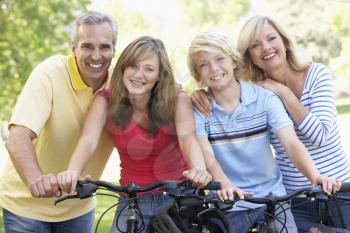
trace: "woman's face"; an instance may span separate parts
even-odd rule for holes
[[[218,90],[229,86],[228,84],[234,80],[234,68],[237,68],[233,63],[232,59],[227,55],[220,51],[212,52],[205,51],[201,51],[194,54],[193,56],[195,68],[198,75],[199,80],[212,89],[216,89]]]
[[[123,76],[123,81],[125,86],[131,95],[140,95],[149,94],[159,78],[159,60],[157,54],[153,54],[140,61],[139,61],[133,65],[127,66],[124,71]]]
[[[262,25],[261,31],[255,41],[252,42],[249,47],[248,50],[253,63],[263,70],[266,73],[268,73],[279,67],[286,62],[287,62],[286,57],[286,48],[282,39],[280,35],[270,23],[266,22]]]

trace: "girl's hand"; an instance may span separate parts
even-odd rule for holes
[[[184,171],[183,174],[185,178],[192,181],[192,185],[196,187],[201,188],[205,187],[212,179],[212,177],[205,169],[197,168],[192,168],[194,169]]]
[[[90,178],[90,176],[88,175],[83,178],[79,176],[78,172],[74,170],[67,170],[63,172],[62,172],[57,175],[57,179],[59,187],[61,190],[67,193],[72,193],[76,191],[76,187],[78,179],[79,180],[89,180]]]
[[[206,91],[202,89],[200,89],[195,91],[194,91],[191,96],[191,99],[194,107],[196,107],[202,114],[207,115],[207,116],[211,114],[211,107],[209,99],[209,97]]]
[[[338,180],[336,180],[335,178],[319,175],[316,180],[316,184],[322,185],[323,191],[328,195],[329,195],[336,193],[339,189],[340,191],[341,186],[341,182]]]

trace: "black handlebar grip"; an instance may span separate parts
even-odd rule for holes
[[[350,192],[350,182],[343,182],[341,187],[339,191],[337,192]]]
[[[207,185],[205,189],[210,190],[221,190],[222,187],[220,182],[214,181],[210,181]]]

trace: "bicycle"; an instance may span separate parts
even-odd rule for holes
[[[207,219],[204,217],[211,211],[215,211],[215,208],[209,207],[209,202],[201,204],[200,207],[192,200],[205,200],[212,195],[204,193],[205,190],[217,190],[221,189],[221,184],[217,182],[210,182],[204,189],[197,189],[192,186],[190,181],[184,180],[181,181],[171,180],[157,182],[146,186],[138,186],[133,183],[123,186],[116,185],[103,181],[78,181],[75,195],[68,195],[58,199],[55,201],[55,205],[68,199],[76,198],[83,199],[88,198],[94,195],[107,195],[95,192],[100,189],[118,193],[124,193],[126,196],[128,211],[127,226],[126,233],[134,233],[141,232],[145,227],[142,219],[142,215],[137,206],[137,199],[154,194],[145,194],[146,192],[158,189],[163,192],[164,195],[168,195],[174,197],[174,203],[168,210],[179,214],[181,210],[183,214],[190,209],[183,209],[183,207],[195,207],[197,214],[192,210],[190,215],[187,214],[185,222],[198,232],[211,232],[207,230],[213,226],[205,226]],[[99,223],[105,213],[118,204],[117,203],[106,210],[100,217],[95,228],[95,232],[97,232]],[[190,228],[180,229],[174,225],[172,233],[177,232],[181,233],[181,230],[187,230],[187,232],[192,232]],[[152,224],[160,224],[160,217],[152,220]],[[222,199],[217,199],[216,202],[222,202]],[[166,214],[163,213],[162,217],[165,218]],[[117,220],[116,222],[118,231],[119,230]],[[173,222],[167,222],[170,224],[176,224]],[[138,219],[142,220],[140,225]],[[114,195],[109,195],[118,198],[120,198]],[[179,221],[183,221],[182,219],[176,219]],[[142,195],[138,195],[138,193],[143,193]],[[191,193],[187,191],[191,189]],[[166,233],[163,230],[161,233]],[[195,214],[196,216],[190,216]],[[178,217],[182,218],[183,216]]]
[[[136,193],[149,191],[163,186],[166,195],[174,196],[174,205],[167,210],[178,216],[184,213],[188,212],[185,217],[186,224],[190,223],[194,225],[198,224],[197,229],[205,231],[205,229],[199,229],[208,222],[208,217],[202,217],[209,211],[218,210],[225,211],[235,207],[236,202],[241,199],[236,199],[232,201],[224,201],[218,197],[215,193],[205,194],[202,189],[190,194],[183,194],[183,191],[190,187],[193,188],[188,181],[162,181],[148,186],[140,187],[132,183],[125,186],[119,186],[111,184],[107,182],[99,181],[90,181],[86,182],[78,182],[77,189],[77,194],[72,196],[68,196],[58,199],[55,204],[66,199],[73,198],[79,198],[81,199],[91,197],[99,187],[103,187],[110,191],[119,192],[124,192],[128,194],[129,216],[127,222],[128,228],[127,232],[135,233],[143,229],[137,227],[137,214],[142,219],[141,213],[137,213],[137,204],[136,200],[143,196],[137,196]],[[321,200],[325,201],[337,198],[340,200],[350,201],[350,198],[339,195],[340,192],[350,192],[350,182],[348,183],[343,183],[341,189],[335,195],[327,196],[323,191],[321,186],[300,188],[289,194],[281,196],[276,196],[271,194],[265,197],[255,197],[245,196],[244,200],[253,203],[267,205],[265,213],[264,211],[265,221],[265,225],[267,233],[278,233],[275,221],[281,221],[275,217],[287,210],[281,206],[299,196],[304,195],[310,199],[310,201]],[[169,220],[169,213],[164,213],[154,219],[158,220],[167,221],[168,224],[174,224],[173,220]],[[170,231],[162,231],[162,233],[182,233],[181,229]],[[216,183],[214,188],[209,186],[208,190],[216,190],[220,189],[220,185]],[[285,226],[286,222],[280,222],[282,226],[281,233],[284,229],[288,232]],[[98,223],[94,231],[97,233]],[[191,211],[188,207],[197,209]],[[178,223],[180,219],[173,219]],[[100,221],[104,214],[102,214],[98,222]],[[279,208],[281,212],[276,212]],[[224,227],[229,229],[229,225]]]
[[[287,210],[283,208],[283,204],[289,202],[293,199],[305,195],[310,201],[314,201],[318,200],[321,201],[325,201],[337,199],[339,200],[350,201],[350,197],[341,196],[341,192],[350,192],[350,182],[344,182],[340,190],[336,194],[328,196],[323,191],[322,186],[306,187],[300,188],[286,195],[280,196],[270,194],[267,196],[262,198],[260,197],[255,197],[245,196],[244,201],[245,201],[257,204],[262,204],[266,205],[266,211],[264,211],[265,225],[267,233],[274,233],[283,232],[284,228],[288,232],[285,226],[286,224],[286,216],[284,216],[284,222],[276,218],[280,213],[284,213]],[[275,221],[280,221],[283,227],[280,231],[277,230]],[[208,199],[204,201],[208,202],[220,203],[219,201],[215,200],[218,197],[212,196],[214,200]],[[240,199],[236,199],[233,201],[224,201],[221,203],[227,204],[233,204]],[[345,228],[344,216],[339,211],[342,221],[342,227]],[[276,209],[277,211],[280,207],[281,211],[276,213]],[[202,202],[197,202],[198,206]],[[250,232],[254,232],[251,228]]]

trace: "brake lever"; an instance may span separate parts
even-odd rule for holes
[[[325,201],[330,199],[334,196],[330,195],[325,194],[322,190],[322,188],[321,186],[317,186],[315,187],[310,191],[312,192],[307,193],[306,196],[310,199],[312,200],[310,201],[318,200]]]
[[[95,193],[97,189],[97,185],[87,182],[86,183],[82,182],[78,182],[76,188],[76,190],[77,194],[73,195],[68,195],[55,200],[54,204],[56,205],[58,203],[68,199],[72,199],[76,198],[83,199],[91,197]]]
[[[54,205],[56,205],[61,202],[69,199],[79,198],[80,197],[76,194],[77,195],[68,195],[60,198],[56,200],[55,199]]]

